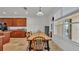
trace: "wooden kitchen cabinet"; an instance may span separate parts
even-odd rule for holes
[[[7,32],[0,32],[0,51],[4,50],[3,49],[3,45],[9,42],[10,40],[10,31],[5,31]]]
[[[4,34],[3,40],[3,44],[5,44],[9,42],[10,40],[10,31],[6,31],[2,33]]]
[[[13,30],[12,32],[11,30],[10,37],[15,38],[22,38],[26,37],[26,32],[25,31],[17,30]]]
[[[3,50],[2,39],[0,37],[0,51],[2,51]]]
[[[0,18],[0,22],[3,22],[3,18]]]
[[[14,26],[26,26],[26,18],[14,18]]]
[[[0,22],[7,23],[7,26],[13,26],[13,19],[11,18],[0,18]]]
[[[5,23],[7,23],[7,26],[13,26],[13,19],[11,18],[4,18],[3,21]]]
[[[3,51],[3,43],[2,45],[3,36],[0,36],[0,51]]]
[[[25,26],[26,26],[27,22],[27,19],[25,18],[0,18],[0,22],[8,23],[7,24],[7,26],[11,26],[15,27],[14,26],[18,27],[22,26],[20,27]]]

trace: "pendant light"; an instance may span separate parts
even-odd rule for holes
[[[45,14],[42,12],[42,8],[40,7],[39,6],[39,10],[36,15],[41,16],[43,16]]]

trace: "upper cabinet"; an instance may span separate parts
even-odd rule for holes
[[[14,26],[26,26],[26,18],[14,18]]]
[[[25,18],[0,18],[0,22],[8,23],[7,24],[7,26],[14,26],[21,27],[19,26],[23,27],[21,26],[26,26],[27,22],[27,19]]]
[[[7,26],[13,26],[13,19],[9,18],[3,18],[3,21],[1,22],[7,23]]]

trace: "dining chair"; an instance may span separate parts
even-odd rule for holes
[[[33,50],[38,51],[43,51],[44,47],[44,38],[39,36],[37,37],[35,37],[32,41],[32,46]]]

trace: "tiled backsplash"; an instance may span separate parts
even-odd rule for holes
[[[8,30],[19,30],[17,29],[22,30],[27,30],[27,27],[8,27]]]

